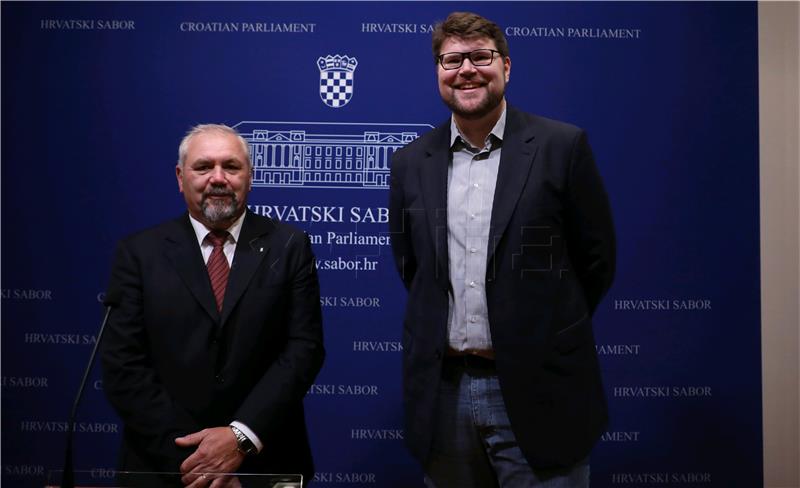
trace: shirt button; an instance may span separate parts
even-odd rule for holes
[[[474,220],[475,218],[476,220],[476,215],[475,213],[471,213],[470,216],[470,218]]]
[[[470,320],[471,323],[475,323],[477,320],[478,319],[474,316],[471,316],[469,320]]]
[[[474,253],[473,254],[477,252],[477,249],[475,248],[470,248],[470,253]]]
[[[479,184],[477,183],[473,183],[472,187],[473,186],[475,188],[479,188]]]
[[[476,286],[476,282],[475,281],[471,281],[469,284],[470,287],[474,287]]]

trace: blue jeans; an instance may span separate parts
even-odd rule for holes
[[[562,469],[532,469],[525,459],[512,432],[500,390],[498,378],[493,371],[454,366],[446,363],[440,386],[431,454],[425,470],[425,486],[432,488],[589,488],[589,469],[588,458],[574,466]]]

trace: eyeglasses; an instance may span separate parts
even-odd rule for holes
[[[501,54],[500,52],[492,49],[479,49],[469,52],[451,52],[442,54],[438,56],[438,60],[443,69],[448,70],[458,69],[462,66],[464,59],[468,58],[473,66],[488,66],[493,62],[494,54]]]

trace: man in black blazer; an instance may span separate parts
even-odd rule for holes
[[[405,438],[412,454],[422,462],[428,487],[583,487],[589,484],[588,454],[607,425],[607,410],[592,330],[592,315],[611,284],[615,266],[615,239],[609,203],[583,129],[519,111],[506,104],[504,96],[511,66],[507,43],[498,25],[473,13],[453,13],[433,31],[433,45],[440,95],[453,114],[450,120],[393,154],[389,217],[394,258],[409,294],[402,336],[405,425]]]
[[[321,367],[324,357],[318,280],[309,240],[303,232],[246,210],[246,199],[252,183],[252,167],[247,142],[228,126],[207,124],[194,127],[181,142],[176,177],[189,209],[187,214],[122,240],[118,246],[107,297],[117,307],[112,311],[102,351],[104,391],[125,424],[119,469],[128,471],[181,472],[172,481],[128,479],[126,483],[224,487],[227,483],[213,473],[236,472],[261,473],[302,473],[310,480],[313,470],[301,401]]]

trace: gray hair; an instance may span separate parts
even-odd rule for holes
[[[183,167],[187,156],[189,144],[194,137],[198,135],[210,132],[215,132],[232,135],[238,139],[242,146],[243,150],[246,155],[248,164],[252,169],[252,164],[249,146],[247,142],[235,129],[223,124],[198,124],[191,128],[186,134],[180,143],[179,148],[179,155],[178,166]]]

